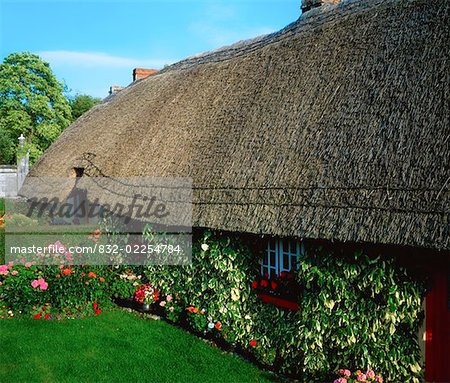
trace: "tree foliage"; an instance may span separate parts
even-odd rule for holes
[[[13,163],[18,143],[17,139],[22,133],[26,138],[26,148],[30,150],[30,158],[33,163],[71,122],[71,109],[67,100],[63,95],[64,85],[57,80],[48,64],[35,55],[27,52],[22,53],[13,53],[6,57],[0,67],[0,163]]]
[[[83,94],[77,94],[74,98],[69,101],[72,113],[73,120],[75,120],[99,103],[101,102],[101,98],[96,98],[89,95]]]

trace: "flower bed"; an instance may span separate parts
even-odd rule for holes
[[[132,268],[127,267],[75,265],[68,264],[54,265],[41,265],[34,262],[17,263],[11,262],[0,266],[0,317],[2,318],[20,315],[31,316],[36,319],[50,319],[71,318],[89,315],[99,315],[102,310],[112,307],[114,298],[126,298],[132,296],[138,287],[142,285],[141,275],[135,275]]]

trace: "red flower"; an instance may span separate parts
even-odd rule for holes
[[[101,234],[101,230],[97,229],[92,233],[96,236],[99,236]]]
[[[102,276],[99,280],[100,282],[104,282],[105,280]]]
[[[195,313],[196,313],[200,310],[198,308],[194,308],[193,311]]]
[[[45,305],[44,307],[43,305],[42,310],[45,311],[46,309]]]
[[[218,322],[215,324],[215,328],[219,330],[221,329],[221,324],[222,323]]]
[[[254,339],[250,341],[249,344],[251,347],[255,347],[257,344],[257,340]]]
[[[88,278],[91,278],[96,277],[96,274],[93,272],[89,272],[88,274]]]
[[[287,273],[288,272],[285,271],[281,272],[280,277],[282,278],[286,278],[287,277]]]
[[[32,317],[35,319],[41,319],[41,317],[42,313],[40,313],[35,315]]]
[[[191,306],[186,309],[190,312],[194,312],[195,308],[192,306]]]
[[[276,289],[278,285],[275,281],[271,281],[271,286],[272,290],[275,290]]]
[[[70,275],[72,272],[71,270],[66,268],[66,270],[65,268],[62,272],[62,274],[66,275]]]
[[[252,282],[251,286],[254,290],[255,289],[258,287],[258,280],[257,282],[256,280]]]
[[[95,312],[94,315],[94,316],[98,316],[101,312],[101,311],[98,306],[98,304],[95,300],[92,304],[93,307]]]
[[[44,315],[45,320],[46,319],[50,319],[51,317],[51,315],[47,313],[47,314]]]
[[[81,277],[84,277],[85,275],[85,273],[83,273],[82,272]]]
[[[268,281],[264,279],[260,282],[261,287],[265,287],[264,288],[268,287]]]

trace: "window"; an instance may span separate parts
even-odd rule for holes
[[[261,274],[263,275],[267,272],[269,278],[279,276],[283,271],[288,272],[297,270],[299,266],[299,257],[304,251],[304,244],[297,240],[279,239],[272,238],[268,240],[267,247],[264,252],[261,264]]]

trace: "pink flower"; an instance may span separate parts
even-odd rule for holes
[[[13,276],[18,274],[18,271],[17,270],[13,270],[11,273],[12,276],[13,274]]]
[[[380,376],[376,376],[375,379],[376,382],[383,383],[383,378]]]
[[[160,304],[161,307],[164,307],[166,305],[166,301],[161,301]]]
[[[357,376],[357,380],[360,381],[365,381],[367,377],[366,376],[365,374],[358,374]]]
[[[30,262],[26,262],[28,263],[25,263],[24,267],[27,268],[31,267],[32,265],[32,263]]]
[[[343,375],[347,377],[350,377],[351,375],[351,371],[347,369],[346,368],[343,372]]]
[[[137,286],[140,284],[138,282],[134,282],[133,285],[133,286]]]
[[[5,276],[9,274],[8,266],[6,265],[1,265],[0,268],[0,275],[5,275]]]
[[[172,300],[172,296],[171,295],[167,295],[166,300],[168,301],[166,302],[171,302]]]
[[[340,378],[335,380],[333,383],[347,383],[347,379],[343,377]]]
[[[37,288],[39,285],[40,290],[46,290],[48,287],[48,282],[47,284],[43,278],[39,278],[41,279],[35,280],[31,283],[31,285],[33,288]]]
[[[170,308],[169,306],[169,311],[173,312],[174,311],[174,307],[172,305]]]
[[[374,378],[375,376],[375,374],[373,370],[368,370],[366,373],[367,377],[370,378]]]

